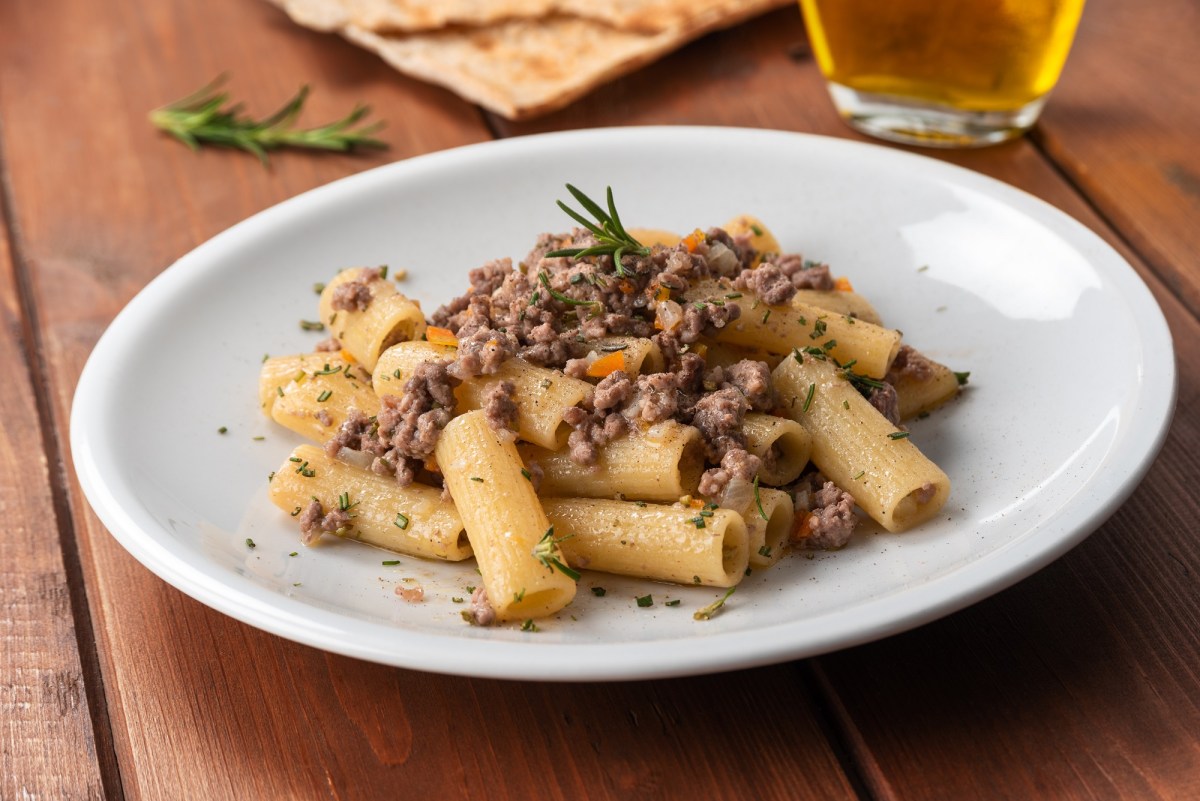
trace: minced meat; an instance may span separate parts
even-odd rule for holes
[[[365,311],[369,306],[373,297],[371,292],[370,283],[381,279],[381,271],[376,268],[360,268],[355,278],[337,285],[333,290],[331,305],[334,310],[343,311]]]
[[[793,488],[797,523],[790,540],[801,548],[832,550],[844,547],[852,535],[858,520],[854,512],[855,503],[853,497],[820,474],[815,472],[804,475]]]
[[[485,392],[483,408],[487,423],[494,430],[516,433],[519,410],[515,400],[515,385],[510,381],[504,380],[493,385]]]

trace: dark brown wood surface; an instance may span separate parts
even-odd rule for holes
[[[997,596],[917,631],[811,660],[708,677],[618,684],[543,685],[454,678],[376,666],[289,643],[219,615],[162,583],[123,552],[86,506],[70,467],[66,423],[75,382],[92,345],[122,305],[171,261],[239,219],[315,185],[395,159],[504,136],[579,127],[684,123],[763,127],[859,138],[838,121],[807,51],[798,12],[790,8],[704,39],[548,117],[518,125],[493,117],[445,91],[403,78],[337,38],[302,31],[266,3],[243,0],[153,3],[19,0],[0,5],[0,315],[0,369],[7,378],[0,452],[0,505],[7,523],[0,552],[0,798],[760,798],[1200,798],[1200,509],[1194,488],[1200,476],[1200,273],[1196,268],[1200,121],[1199,16],[1187,0],[1092,0],[1064,79],[1034,136],[992,149],[934,155],[1023,187],[1080,219],[1120,249],[1146,280],[1168,316],[1179,356],[1179,411],[1160,459],[1132,498],[1089,540],[1053,565]],[[365,156],[279,154],[268,171],[241,153],[191,152],[151,131],[145,112],[223,72],[252,110],[267,111],[302,83],[313,84],[309,119],[331,119],[364,99],[388,120],[389,151]]]

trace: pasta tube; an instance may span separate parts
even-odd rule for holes
[[[777,239],[767,226],[755,216],[747,214],[735,216],[721,227],[732,236],[748,236],[750,245],[757,253],[751,266],[756,268],[767,254],[777,254],[781,252],[781,246]]]
[[[753,307],[764,308],[751,291],[743,291],[741,302],[743,310],[751,310],[718,330],[715,335],[716,340],[752,347],[760,347],[775,353],[788,354],[793,348],[820,347],[841,363],[856,361],[856,371],[873,378],[883,378],[900,347],[900,332],[796,302],[789,307],[769,307],[770,315],[755,315]],[[699,283],[682,294],[690,302],[703,302],[722,299],[727,292],[714,281]]]
[[[919,451],[904,432],[899,431],[855,389],[830,362],[809,356],[785,359],[772,374],[785,413],[806,428],[812,438],[812,460],[825,476],[853,496],[857,505],[884,528],[894,532],[906,530],[935,516],[949,495],[950,483],[945,473]]]
[[[824,291],[820,290],[800,289],[793,298],[791,304],[818,308],[829,312],[852,317],[877,325],[882,325],[881,318],[871,303],[864,297],[856,292],[839,290]]]
[[[441,490],[415,483],[401,488],[392,478],[378,475],[328,457],[321,448],[301,444],[270,480],[269,497],[276,506],[298,518],[315,498],[326,512],[346,507],[351,517],[348,525],[336,533],[341,536],[407,555],[461,562],[473,555],[461,519],[453,504],[442,499]]]
[[[744,517],[748,532],[749,566],[757,568],[770,567],[779,560],[787,546],[793,523],[794,511],[792,498],[787,492],[768,488],[759,488],[759,500],[754,507],[745,512]],[[761,505],[762,515],[758,512]],[[763,520],[762,513],[768,518]]]
[[[920,414],[931,411],[951,399],[957,396],[960,391],[960,383],[955,373],[944,365],[922,357],[927,362],[930,373],[927,377],[921,378],[903,370],[897,375],[890,375],[889,379],[897,393],[898,407],[901,419],[907,420]]]
[[[441,434],[434,452],[471,542],[490,603],[500,620],[524,619],[554,614],[574,598],[576,582],[555,564],[563,565],[561,553],[531,483],[522,475],[523,466],[514,444],[491,429],[482,411],[472,411],[452,419]]]
[[[379,357],[386,349],[397,342],[417,339],[422,336],[426,328],[425,318],[418,302],[400,294],[392,283],[381,278],[366,280],[375,271],[371,268],[354,268],[341,271],[322,290],[319,303],[320,319],[340,342],[343,349],[370,370],[374,368]],[[360,281],[370,295],[370,300],[363,309],[334,309],[334,299],[340,287],[352,281]]]
[[[563,412],[591,396],[592,386],[588,382],[566,376],[559,371],[532,365],[518,358],[505,360],[494,374],[464,380],[454,392],[458,401],[457,411],[462,412],[483,407],[488,389],[501,381],[511,381],[515,389],[515,401],[518,408],[518,438],[552,449],[564,446],[571,429],[563,420]],[[419,363],[455,358],[455,347],[415,341],[400,343],[390,349],[379,359],[374,372],[374,388],[378,395],[400,395],[405,382]]]
[[[747,451],[763,460],[758,475],[762,483],[775,486],[787,484],[797,479],[810,459],[811,439],[804,427],[792,420],[778,416],[751,412],[745,415],[742,429],[747,441]]]
[[[743,576],[748,563],[747,527],[742,517],[729,509],[706,510],[702,516],[699,510],[672,506],[641,505],[624,501],[572,498],[548,498],[543,501],[547,515],[562,541],[561,547],[573,564],[589,569],[679,583],[726,587],[736,585]]]
[[[598,448],[597,464],[593,467],[579,465],[563,450],[552,451],[532,445],[520,445],[518,449],[527,464],[536,464],[544,472],[539,491],[542,495],[608,498],[620,496],[633,500],[673,502],[682,496],[695,493],[704,467],[704,446],[698,429],[673,421],[663,421],[643,431],[635,431]]]
[[[260,397],[265,411],[277,423],[313,441],[325,442],[346,419],[351,408],[356,408],[367,415],[375,415],[379,408],[378,398],[368,384],[369,376],[364,370],[339,357],[319,354],[273,358],[264,362],[260,375]]]

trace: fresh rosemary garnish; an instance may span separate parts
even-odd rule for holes
[[[211,83],[183,98],[151,112],[149,118],[154,126],[172,135],[194,151],[206,143],[245,150],[257,156],[264,166],[268,164],[267,151],[283,147],[292,147],[344,152],[360,148],[386,148],[387,144],[370,136],[384,126],[382,121],[355,128],[370,111],[369,106],[359,105],[346,117],[326,125],[305,129],[294,126],[309,92],[309,86],[303,86],[280,110],[261,120],[255,120],[243,114],[241,104],[228,105],[230,94],[219,90],[227,76],[220,76]]]
[[[578,581],[582,575],[559,559],[559,553],[558,544],[573,535],[555,539],[554,534],[554,529],[552,525],[534,547],[532,554],[541,564],[549,569],[556,569],[573,580]]]
[[[592,256],[608,255],[612,257],[618,277],[626,277],[629,273],[623,268],[622,257],[626,255],[647,256],[651,251],[627,232],[621,222],[614,203],[611,186],[607,188],[607,212],[580,190],[570,184],[566,184],[566,188],[583,207],[595,218],[592,222],[560,200],[556,202],[562,210],[592,233],[597,238],[597,244],[590,247],[560,249],[547,253],[546,257],[562,257],[581,258]]]

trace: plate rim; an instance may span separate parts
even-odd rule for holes
[[[1177,382],[1172,336],[1164,315],[1145,282],[1125,258],[1089,228],[1056,207],[1008,183],[931,157],[876,144],[798,132],[704,126],[644,126],[566,131],[485,141],[401,160],[344,177],[279,202],[231,226],[179,258],[144,286],[112,320],[94,347],[80,375],[70,410],[69,435],[72,461],[86,500],[109,533],[143,566],[181,592],[247,625],[320,649],[393,666],[473,677],[554,681],[651,679],[740,669],[826,653],[906,631],[969,606],[1012,585],[1053,562],[1088,537],[1129,498],[1153,464],[1167,436],[1175,407]],[[1038,548],[1026,536],[905,591],[859,602],[850,611],[834,610],[779,627],[819,625],[821,635],[764,644],[761,630],[737,630],[668,641],[670,653],[663,658],[663,640],[592,644],[471,640],[455,644],[478,653],[480,658],[460,663],[446,656],[447,636],[352,619],[352,628],[392,635],[351,642],[333,624],[344,616],[299,602],[303,616],[276,607],[280,594],[235,575],[233,585],[206,576],[158,541],[120,502],[102,474],[89,432],[93,398],[103,397],[105,362],[124,334],[197,265],[213,260],[242,241],[264,235],[308,205],[329,202],[455,162],[509,157],[551,146],[580,146],[595,138],[651,141],[665,137],[770,139],[802,147],[843,149],[912,165],[958,185],[974,188],[1054,229],[1076,247],[1089,246],[1089,264],[1118,285],[1138,324],[1143,378],[1137,401],[1155,405],[1154,430],[1135,448],[1131,430],[1113,445],[1108,454],[1134,449],[1136,462],[1113,481],[1111,490],[1074,523],[1062,520],[1080,501],[1060,505],[1036,524],[1043,538]],[[886,613],[866,615],[872,623],[846,626],[844,618],[860,617],[881,608]],[[1149,366],[1150,345],[1161,346],[1162,357]],[[1099,473],[1080,488],[1092,488],[1102,479]]]

